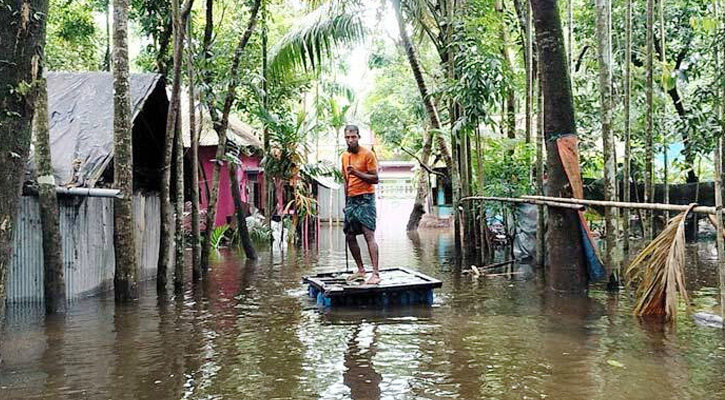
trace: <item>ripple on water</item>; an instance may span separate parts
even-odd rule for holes
[[[144,286],[138,303],[116,307],[111,296],[75,302],[66,317],[45,318],[41,309],[10,307],[1,342],[0,398],[219,399],[477,399],[566,398],[596,399],[679,398],[724,399],[725,340],[719,331],[696,327],[683,313],[676,329],[641,322],[631,316],[631,301],[625,293],[615,296],[593,289],[588,300],[546,297],[541,281],[515,275],[473,279],[459,274],[451,261],[451,233],[422,229],[416,237],[407,237],[402,224],[386,220],[377,234],[383,266],[407,266],[444,280],[433,307],[415,307],[384,310],[327,310],[315,308],[300,280],[303,275],[346,267],[341,230],[323,228],[318,252],[309,254],[291,249],[283,254],[260,252],[261,259],[255,263],[239,259],[235,253],[223,252],[212,268],[208,280],[200,285],[188,285],[183,297],[158,300],[152,282]],[[702,278],[693,292],[696,304],[710,308],[718,295],[711,277],[713,266],[701,263],[692,267]]]

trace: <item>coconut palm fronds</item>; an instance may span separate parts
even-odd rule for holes
[[[638,300],[634,311],[635,315],[663,315],[669,320],[675,318],[677,307],[677,296],[675,292],[679,291],[685,303],[689,305],[689,300],[685,286],[684,270],[685,260],[685,237],[684,230],[686,216],[696,204],[691,204],[687,210],[671,219],[663,232],[638,254],[628,267],[626,273],[630,280],[640,282],[636,292]]]

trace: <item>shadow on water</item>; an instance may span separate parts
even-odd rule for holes
[[[432,307],[409,307],[385,309],[318,309],[308,297],[300,279],[304,275],[345,268],[344,240],[340,228],[323,226],[317,251],[261,252],[258,262],[245,261],[237,252],[221,251],[204,282],[187,283],[183,292],[158,298],[153,281],[144,284],[138,302],[115,306],[112,295],[76,301],[65,316],[45,317],[39,306],[10,305],[0,344],[0,399],[359,399],[524,399],[716,399],[725,398],[725,338],[720,330],[698,327],[682,312],[675,326],[631,317],[632,301],[625,290],[616,295],[594,286],[587,299],[553,297],[547,293],[540,272],[523,263],[497,270],[495,276],[472,277],[454,266],[452,233],[444,230],[422,230],[410,236],[404,232],[405,223],[382,213],[377,236],[383,266],[406,266],[443,280]],[[712,305],[717,294],[708,289],[718,282],[711,261],[691,266],[687,276],[697,304]],[[704,260],[711,255],[709,249],[698,247],[687,250]],[[401,205],[381,206],[382,211],[400,214]]]

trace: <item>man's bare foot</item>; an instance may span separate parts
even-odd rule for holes
[[[381,281],[379,274],[373,274],[366,282],[365,284],[370,285],[376,285],[380,283]]]
[[[364,280],[366,276],[366,274],[365,270],[359,270],[354,273],[348,276],[347,275],[346,281],[349,282],[353,282],[359,280]]]

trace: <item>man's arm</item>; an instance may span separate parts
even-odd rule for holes
[[[366,172],[362,172],[358,170],[351,166],[348,166],[348,173],[357,177],[367,183],[371,184],[375,184],[379,183],[378,173],[376,168],[369,170]]]

